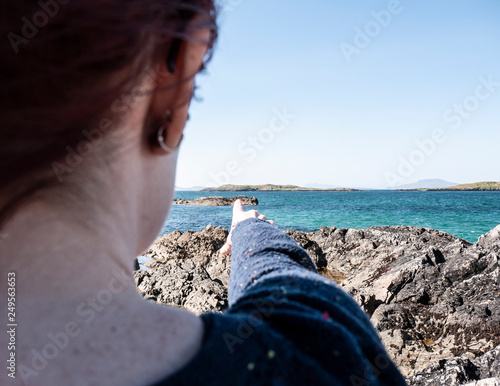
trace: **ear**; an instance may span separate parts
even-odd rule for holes
[[[168,109],[172,111],[172,121],[168,124],[165,143],[169,147],[176,147],[180,140],[187,119],[189,106],[193,92],[194,78],[203,64],[211,34],[209,28],[194,28],[203,21],[201,17],[196,17],[188,24],[189,38],[182,40],[174,40],[169,48],[169,52],[161,56],[156,66],[156,75],[155,90],[151,100],[150,113],[156,122],[161,120]]]

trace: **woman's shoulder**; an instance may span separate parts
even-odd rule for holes
[[[334,302],[341,308],[350,304],[348,299],[344,299],[340,288],[332,287],[332,291],[321,281],[293,278],[289,281],[279,277],[276,281],[270,280],[252,289],[224,314],[206,314],[202,316],[205,331],[200,351],[186,367],[155,385],[187,385],[197,384],[212,385],[221,384],[221,379],[227,384],[243,385],[268,384],[286,385],[305,384],[329,385],[336,384],[403,385],[404,380],[390,360],[373,330],[366,324],[367,318],[361,313],[361,320],[345,316],[351,312],[345,310],[337,316]]]
[[[205,326],[205,333],[201,349],[192,361],[184,368],[155,385],[191,385],[195,384],[212,385],[228,384],[235,385],[278,384],[307,384],[311,381],[318,385],[332,384],[324,381],[333,379],[325,374],[318,363],[310,360],[294,347],[293,341],[285,337],[268,325],[257,316],[243,313],[229,314],[207,314],[202,316]]]

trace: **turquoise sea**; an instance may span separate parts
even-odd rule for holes
[[[259,201],[258,207],[246,207],[246,209],[256,209],[261,213],[274,220],[281,229],[292,229],[304,231],[314,231],[323,226],[342,228],[356,228],[360,229],[378,225],[411,225],[432,228],[447,232],[471,242],[476,242],[478,237],[500,224],[500,192],[430,192],[370,191],[348,192],[223,192],[177,191],[174,198],[194,199],[198,197],[215,196],[235,196],[240,194],[257,197]],[[229,228],[231,221],[231,207],[205,207],[181,205],[173,205],[169,216],[161,231],[160,236],[178,229],[182,231],[190,230],[199,231],[209,224]]]

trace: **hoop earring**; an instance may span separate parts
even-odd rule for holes
[[[173,118],[173,115],[171,110],[166,110],[165,115],[164,123],[158,130],[157,135],[157,139],[159,147],[167,154],[174,152],[179,149],[180,146],[183,139],[183,134],[182,134],[178,144],[177,146],[173,148],[169,147],[165,144],[167,128],[168,124],[172,122]]]

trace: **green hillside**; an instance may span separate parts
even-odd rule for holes
[[[430,189],[426,188],[414,189],[409,189],[409,191],[500,191],[500,182],[488,181],[483,182],[471,183],[465,184],[461,184],[453,186],[446,188],[436,188]]]
[[[481,191],[496,190],[500,190],[500,182],[488,181],[484,182],[479,182],[475,183],[463,184],[458,185],[447,188],[439,189],[440,190],[463,190],[472,191],[476,190]]]

